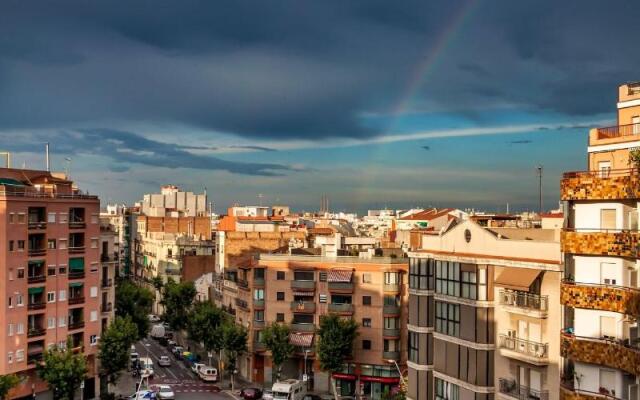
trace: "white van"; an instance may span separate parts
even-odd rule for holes
[[[293,379],[288,379],[278,382],[274,383],[272,387],[273,400],[302,400],[306,394],[306,383],[299,380]]]
[[[153,377],[154,375],[153,362],[151,358],[147,357],[143,357],[139,360],[140,364],[141,372],[143,375],[147,375],[149,377]]]
[[[198,375],[203,381],[212,382],[216,382],[218,379],[218,372],[216,368],[208,366],[203,366],[205,367],[200,367],[198,371]]]

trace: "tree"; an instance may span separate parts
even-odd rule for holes
[[[123,316],[129,316],[131,320],[137,327],[138,339],[145,338],[150,329],[150,324],[148,314],[150,313],[153,302],[153,294],[149,289],[138,286],[128,280],[122,280],[116,288],[116,315]]]
[[[13,374],[4,375],[0,376],[0,399],[2,400],[6,399],[6,397],[11,389],[15,387],[20,383],[20,379],[17,375]]]
[[[161,303],[164,307],[164,318],[174,330],[179,330],[184,329],[187,325],[185,315],[190,311],[197,293],[193,282],[185,282],[177,283],[170,278],[163,288],[162,298]]]
[[[158,295],[162,293],[162,288],[163,290],[164,284],[163,279],[159,276],[155,276],[151,279],[151,283],[155,290],[154,297],[154,305],[156,305],[156,302],[158,298]],[[159,313],[157,306],[156,308],[156,313]]]
[[[43,362],[36,366],[37,373],[43,380],[47,382],[50,389],[52,390],[54,399],[59,400],[73,400],[76,391],[85,377],[88,370],[84,356],[80,353],[75,353],[70,350],[72,343],[69,337],[65,350],[56,346],[49,350],[45,351]]]
[[[130,316],[121,317],[117,316],[104,332],[103,332],[98,345],[101,372],[106,375],[108,383],[115,385],[122,370],[127,368],[129,361],[129,352],[130,346],[138,339],[138,332],[136,324],[131,320]]]
[[[295,347],[289,342],[290,328],[288,325],[275,322],[269,325],[262,331],[262,342],[271,353],[271,358],[277,372],[276,381],[279,381],[281,376],[281,367],[284,362],[292,356]]]
[[[231,378],[232,392],[234,388],[234,376],[238,357],[243,353],[247,351],[247,338],[248,334],[245,328],[236,324],[232,321],[229,321],[222,326],[223,347],[229,370],[231,374]]]
[[[207,352],[215,351],[218,355],[223,344],[221,327],[226,321],[226,317],[222,310],[209,302],[199,302],[194,305],[189,317],[186,328],[190,338],[195,341],[202,343]]]
[[[352,352],[353,342],[357,335],[358,324],[352,319],[345,319],[336,314],[328,314],[320,317],[320,321],[319,328],[317,332],[317,351],[318,359],[321,369],[329,373],[333,392],[336,400],[339,398],[337,392],[335,380],[332,375],[342,370],[344,365],[345,359],[351,356]]]

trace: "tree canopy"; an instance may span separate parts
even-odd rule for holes
[[[8,394],[11,389],[15,387],[20,383],[20,379],[17,375],[13,374],[9,374],[5,375],[0,375],[0,399],[4,400]]]
[[[129,352],[130,346],[138,339],[138,331],[130,316],[121,317],[117,316],[102,334],[99,344],[99,352],[100,366],[102,373],[106,375],[109,383],[116,384],[121,371],[127,368],[129,361]]]
[[[193,282],[185,282],[177,283],[170,278],[167,283],[163,286],[161,303],[164,307],[164,318],[173,329],[179,330],[187,327],[187,318],[185,318],[192,308],[196,294],[196,290]]]
[[[294,351],[294,347],[290,342],[289,337],[290,333],[290,329],[288,325],[275,322],[267,326],[263,331],[262,342],[271,353],[271,358],[277,372],[277,380],[280,380],[281,367],[284,362],[290,358]]]
[[[333,378],[333,374],[342,370],[346,358],[352,355],[353,342],[357,336],[358,324],[352,319],[345,319],[336,314],[328,314],[320,317],[320,321],[319,328],[317,332],[317,344],[316,344],[318,359],[321,369],[330,373],[334,397],[338,398],[335,382]]]
[[[69,349],[72,347],[71,339],[68,339],[66,348],[62,349],[56,346],[44,352],[44,362],[37,364],[37,373],[46,382],[53,393],[54,400],[73,400],[76,391],[85,377],[88,370],[85,358],[82,353],[75,353]]]
[[[223,343],[222,326],[226,321],[226,317],[223,311],[209,302],[196,302],[188,318],[188,323],[186,327],[190,338],[195,341],[202,343],[207,351],[214,351],[218,352],[222,347]]]
[[[116,315],[121,316],[129,316],[131,320],[137,327],[138,340],[144,337],[148,334],[150,328],[149,316],[154,299],[154,295],[149,289],[138,286],[131,282],[123,279],[116,287]]]

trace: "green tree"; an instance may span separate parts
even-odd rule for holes
[[[76,391],[85,377],[88,370],[84,355],[80,353],[75,353],[70,350],[72,345],[70,337],[67,341],[66,349],[61,349],[56,346],[44,352],[44,360],[36,366],[37,373],[46,382],[53,393],[54,400],[73,400]]]
[[[226,317],[223,311],[209,302],[197,302],[193,307],[188,319],[186,328],[190,338],[195,341],[202,343],[206,351],[211,352],[216,352],[218,356],[223,344],[221,327],[226,321]]]
[[[222,327],[223,346],[225,357],[227,361],[227,368],[231,375],[232,392],[234,388],[234,378],[237,360],[241,354],[247,351],[247,339],[248,335],[247,330],[243,327],[234,323],[233,321],[227,321]]]
[[[138,336],[137,326],[133,322],[129,316],[121,317],[117,316],[102,334],[99,344],[99,355],[101,373],[107,377],[107,383],[115,385],[123,369],[127,368],[129,361],[129,350],[131,345],[137,340]]]
[[[156,305],[156,301],[158,297],[162,292],[164,285],[163,279],[159,276],[154,276],[151,280],[152,285],[155,290],[154,295],[154,305]],[[159,313],[157,306],[155,313]]]
[[[164,318],[174,330],[180,330],[187,327],[187,322],[185,317],[191,310],[196,294],[196,290],[193,282],[185,282],[177,283],[170,278],[163,288],[161,304],[164,306]]]
[[[20,379],[17,375],[13,374],[4,375],[0,376],[0,399],[2,400],[6,399],[6,397],[11,389],[15,387],[20,383]]]
[[[149,289],[138,286],[127,280],[122,280],[116,288],[116,307],[115,311],[117,316],[129,316],[132,322],[137,326],[138,338],[146,337],[150,329],[150,324],[148,316],[151,311],[153,300],[153,294]]]
[[[281,377],[281,367],[284,362],[292,356],[295,347],[289,342],[290,328],[288,325],[275,322],[269,325],[262,331],[262,342],[271,353],[272,362],[276,368],[276,381],[279,381]]]
[[[329,373],[331,384],[335,399],[338,400],[338,397],[335,380],[332,375],[342,370],[344,365],[345,359],[352,356],[353,342],[358,334],[358,324],[352,319],[345,319],[336,314],[328,314],[320,317],[320,321],[319,328],[317,332],[317,351],[318,359],[321,369]]]

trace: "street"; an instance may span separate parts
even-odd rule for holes
[[[153,360],[154,366],[154,377],[148,381],[150,386],[164,384],[171,386],[176,396],[176,399],[201,399],[234,400],[234,396],[228,393],[220,392],[218,388],[218,384],[202,382],[189,368],[185,366],[182,360],[178,360],[172,355],[168,349],[162,346],[156,341],[147,337],[136,344],[136,350],[141,357],[149,357]],[[132,377],[130,371],[124,371],[119,381],[115,392],[118,394],[129,395],[134,393],[135,385],[140,379]],[[162,367],[158,365],[159,357],[167,354],[171,360],[171,367]]]

